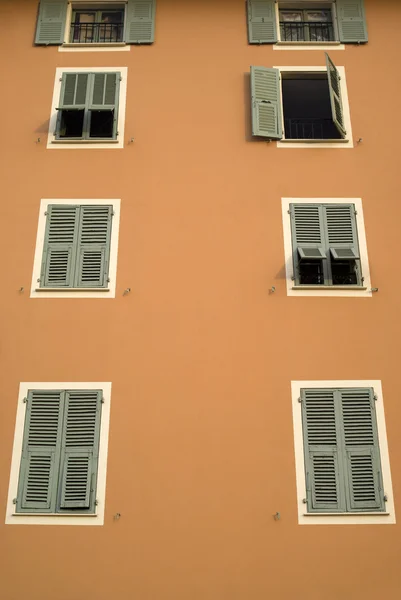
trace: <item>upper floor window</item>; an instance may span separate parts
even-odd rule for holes
[[[111,8],[89,9],[81,10],[78,3],[73,11],[70,28],[70,43],[116,43],[123,42],[124,36],[124,8]]]
[[[249,43],[257,44],[294,43],[307,43],[312,44],[340,42],[344,43],[362,43],[368,41],[364,4],[364,0],[337,0],[333,1],[323,0],[296,1],[254,0],[247,0],[248,12],[248,35]]]

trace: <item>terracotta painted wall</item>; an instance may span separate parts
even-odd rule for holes
[[[105,523],[104,527],[6,526],[0,521],[0,597],[4,600],[132,600],[259,600],[270,598],[285,600],[400,600],[400,526],[298,526],[297,517],[290,384],[291,379],[382,379],[396,510],[401,514],[401,409],[399,388],[401,279],[398,274],[399,220],[401,216],[399,166],[401,123],[399,116],[401,3],[391,0],[366,0],[370,43],[330,53],[346,70],[354,137],[364,142],[351,150],[277,149],[276,144],[252,141],[250,131],[249,65],[324,65],[324,52],[273,51],[272,47],[247,45],[245,8],[243,0],[158,0],[155,45],[124,52],[74,54],[32,45],[37,9],[36,0],[1,0],[2,26],[0,62],[8,92],[2,96],[2,312],[0,434],[0,516],[5,514],[19,381],[109,381],[113,382]],[[362,197],[373,286],[381,288],[372,298],[287,298],[285,284],[281,197]],[[116,300],[29,299],[40,198],[122,198]],[[56,66],[129,66],[125,138],[136,140],[121,150],[47,150],[45,144]],[[279,523],[271,517],[277,510],[282,514]]]

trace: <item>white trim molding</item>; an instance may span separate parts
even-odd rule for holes
[[[120,214],[120,199],[42,199],[40,205],[37,233],[30,296],[32,298],[115,298],[116,288],[117,266],[119,232]],[[39,286],[46,225],[46,215],[47,207],[52,204],[91,205],[112,205],[113,211],[110,246],[109,269],[109,286],[106,290],[102,288],[84,289],[85,290],[63,288],[50,290],[45,288],[39,290]]]
[[[14,440],[12,455],[5,524],[22,525],[83,525],[100,526],[104,524],[108,443],[110,416],[111,390],[112,382],[22,382],[19,389]],[[98,502],[95,515],[87,515],[33,514],[15,514],[15,506],[13,502],[17,495],[20,465],[22,452],[26,407],[24,399],[32,389],[102,389],[104,402],[102,406],[102,411],[100,431],[97,488],[96,495]]]
[[[126,110],[127,80],[128,67],[57,67],[56,72],[49,124],[47,144],[47,149],[119,149],[124,147],[125,114]],[[70,73],[74,73],[121,72],[121,77],[119,95],[119,104],[117,128],[117,139],[108,141],[94,142],[86,140],[82,141],[56,140],[55,134],[57,122],[57,107],[59,105],[63,73]]]
[[[293,425],[296,475],[297,503],[298,524],[303,525],[372,525],[395,524],[396,522],[392,483],[383,400],[381,380],[325,380],[323,381],[291,381]],[[386,506],[386,512],[380,513],[351,513],[327,514],[307,513],[306,506],[303,501],[306,496],[305,465],[304,458],[304,445],[302,425],[302,409],[299,400],[301,388],[344,388],[353,388],[373,388],[376,396],[376,413],[382,472],[384,491],[387,497]]]
[[[333,142],[327,141],[312,140],[311,142],[287,140],[285,139],[284,116],[282,92],[282,86],[280,85],[282,124],[283,136],[283,140],[277,142],[277,148],[327,148],[354,148],[347,86],[344,66],[336,66],[340,76],[341,95],[343,110],[344,124],[347,134],[345,139],[340,139]],[[279,69],[280,73],[289,72],[318,73],[316,72],[327,73],[327,66],[276,66],[272,68]]]
[[[283,229],[287,296],[344,297],[366,298],[372,297],[371,284],[366,236],[362,203],[361,198],[282,198],[282,217]],[[362,276],[364,277],[363,286],[358,288],[353,286],[348,289],[345,286],[341,289],[331,286],[317,286],[313,289],[294,288],[294,271],[291,220],[289,212],[290,205],[295,203],[332,204],[354,204],[356,211],[356,219],[360,256]]]

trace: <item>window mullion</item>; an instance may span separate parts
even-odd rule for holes
[[[56,457],[58,454],[58,460],[54,467],[55,470],[54,475],[54,480],[56,483],[56,489],[54,494],[52,503],[51,512],[54,513],[58,512],[58,508],[60,503],[60,484],[62,473],[61,465],[62,455],[62,443],[64,426],[65,418],[65,390],[62,390],[60,394],[60,402],[61,422],[58,441],[58,452],[56,452]]]
[[[338,462],[339,468],[339,488],[340,500],[339,504],[341,507],[343,512],[349,511],[348,484],[348,474],[347,455],[346,451],[341,402],[341,394],[340,390],[334,390],[334,401],[336,417],[337,441]]]
[[[324,249],[326,256],[326,260],[323,261],[324,285],[329,286],[333,285],[331,265],[331,260],[329,244],[328,236],[327,221],[325,206],[321,206],[321,215],[323,235]]]
[[[82,134],[83,139],[90,139],[90,124],[91,112],[89,108],[93,94],[94,74],[89,72],[88,77],[88,82],[86,98],[85,105],[85,109],[83,127],[83,136]]]

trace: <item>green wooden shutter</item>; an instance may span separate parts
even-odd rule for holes
[[[108,281],[109,262],[112,215],[112,206],[108,205],[82,205],[80,210],[76,274],[75,277],[75,287],[107,287]]]
[[[347,481],[346,487],[348,511],[356,511],[384,510],[384,493],[382,489],[382,478],[374,396],[372,388],[359,389],[355,388],[349,389],[340,389],[343,434],[344,438]]]
[[[59,511],[63,512],[69,509],[79,509],[89,512],[93,512],[95,507],[100,425],[102,391],[98,390],[72,390],[66,391],[65,408],[65,413],[62,437],[60,480],[60,502]]]
[[[330,98],[332,114],[332,119],[342,137],[345,138],[346,134],[341,94],[340,76],[338,71],[334,64],[327,53],[325,53],[326,57],[326,61],[328,80]]]
[[[67,11],[67,0],[41,0],[39,6],[38,21],[36,31],[35,44],[40,45],[59,45],[64,42],[65,26]]]
[[[282,139],[282,134],[281,100],[280,89],[280,73],[278,69],[252,66],[250,74],[252,103],[252,135],[262,137],[273,139]]]
[[[339,34],[340,41],[346,43],[364,43],[368,41],[366,18],[363,0],[337,0],[336,5]]]
[[[120,72],[109,72],[105,73],[97,73],[91,74],[91,82],[89,106],[89,111],[113,111],[113,130],[112,137],[116,139],[117,133],[118,112],[119,98],[119,92],[121,75]]]
[[[62,391],[34,390],[28,394],[19,482],[17,500],[17,512],[55,512],[57,483],[60,457],[62,422],[62,405],[63,395]]]
[[[355,211],[354,205],[328,204],[323,207],[326,232],[326,242],[329,248],[331,260],[355,260],[358,268],[360,269],[359,250]]]
[[[327,250],[325,244],[323,210],[321,205],[315,204],[297,204],[290,204],[293,255],[294,273],[296,284],[300,283],[299,271],[301,260],[314,261],[323,261],[323,275],[326,284],[328,276],[327,269]]]
[[[306,476],[307,504],[308,512],[343,512],[345,508],[344,486],[340,484],[343,480],[343,467],[341,457],[339,453],[339,424],[336,410],[334,390],[326,389],[301,389],[301,396],[305,465]]]
[[[57,110],[84,110],[87,103],[87,98],[89,77],[89,73],[63,73],[59,105]]]
[[[274,0],[247,0],[248,26],[248,40],[250,44],[258,44],[277,43],[277,30],[275,6]]]
[[[68,287],[73,287],[74,281],[74,267],[76,259],[76,252],[78,229],[78,206],[70,205],[48,205],[44,245],[42,259],[41,278],[40,283],[41,287],[55,287],[59,288]]]
[[[141,44],[152,43],[154,40],[156,0],[128,0],[127,7],[126,28],[125,39],[126,43],[133,44]]]

